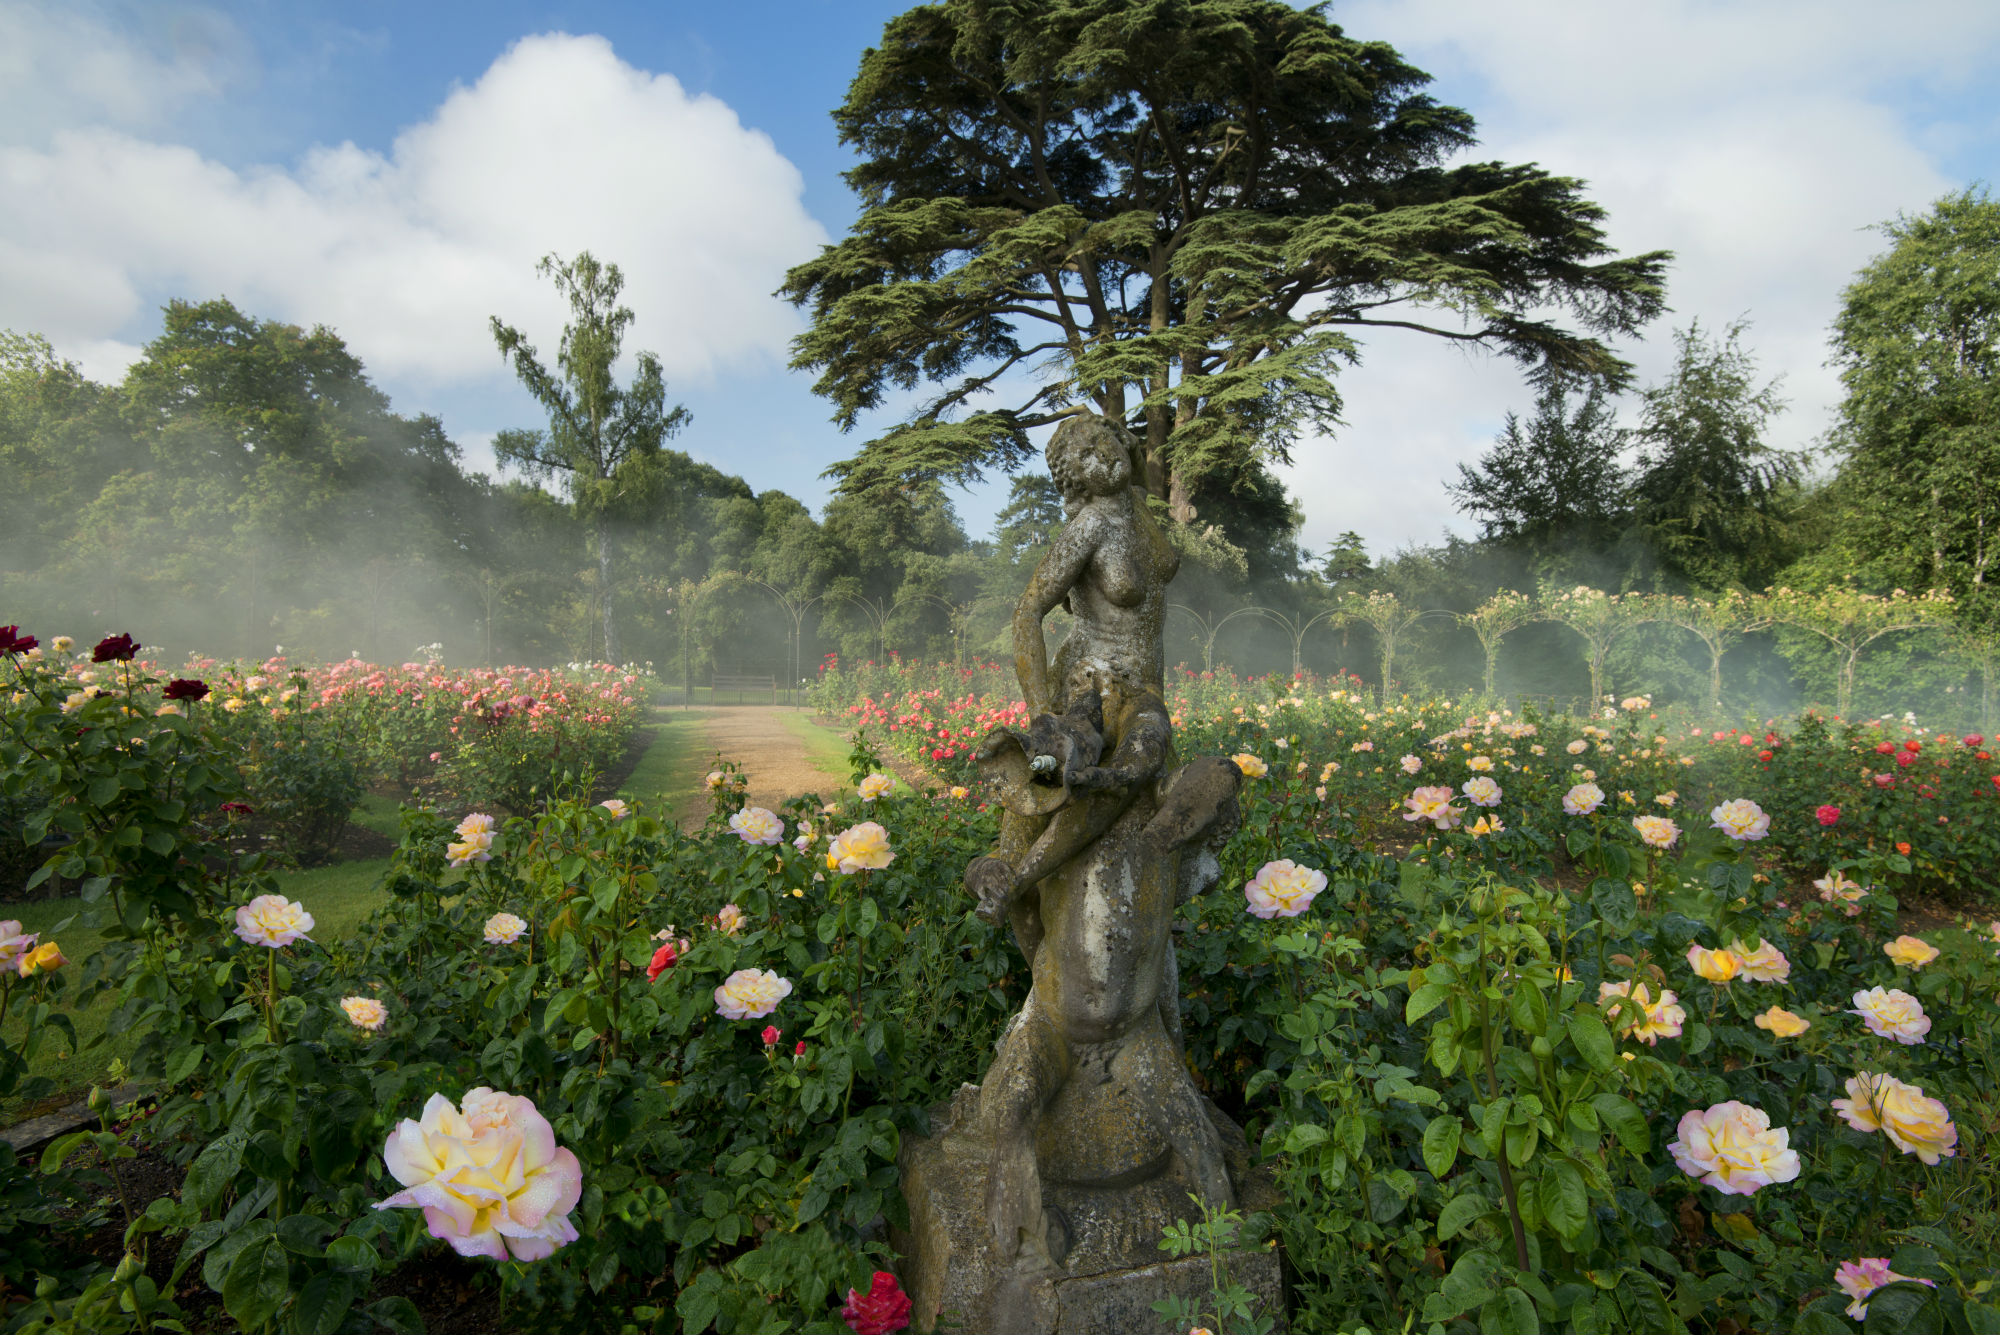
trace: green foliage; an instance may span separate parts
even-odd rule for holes
[[[1545,377],[1623,378],[1627,367],[1596,337],[1632,330],[1660,309],[1663,253],[1614,260],[1580,184],[1527,166],[1438,164],[1473,141],[1472,118],[1423,94],[1428,78],[1384,44],[1351,40],[1320,11],[1255,0],[1189,6],[1096,2],[999,10],[956,0],[899,15],[865,57],[835,122],[863,161],[847,175],[865,207],[847,237],[788,274],[783,293],[812,312],[813,326],[796,341],[794,366],[814,370],[844,429],[891,391],[936,383],[939,394],[834,472],[854,492],[917,476],[962,481],[1025,460],[1028,431],[1084,404],[1132,423],[1144,441],[1147,486],[1188,518],[1194,484],[1211,473],[1235,478],[1286,454],[1303,429],[1338,417],[1334,367],[1357,356],[1353,331],[1379,325],[1413,328],[1502,351]],[[961,414],[973,397],[1042,370],[1014,402]],[[1401,302],[1454,311],[1464,330],[1382,310]],[[1569,331],[1534,314],[1551,299],[1569,306],[1587,334]]]

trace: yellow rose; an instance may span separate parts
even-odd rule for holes
[[[1697,975],[1713,983],[1728,983],[1742,971],[1742,960],[1728,949],[1709,950],[1692,944],[1688,947],[1687,959],[1690,966]]]
[[[1754,1017],[1753,1024],[1765,1029],[1778,1038],[1796,1037],[1810,1028],[1810,1022],[1797,1015],[1774,1004],[1764,1012]]]
[[[1267,765],[1261,758],[1249,753],[1239,753],[1230,757],[1244,777],[1253,779],[1264,777],[1268,771]]]
[[[880,773],[870,773],[859,783],[858,792],[861,800],[870,802],[893,791],[895,781],[891,776]]]
[[[1760,982],[1784,982],[1788,980],[1791,966],[1787,957],[1772,944],[1760,938],[1755,950],[1746,949],[1741,939],[1730,942],[1729,949],[1739,960],[1743,977]]]
[[[1921,1087],[1911,1086],[1889,1075],[1864,1072],[1845,1081],[1849,1098],[1833,1100],[1832,1107],[1852,1128],[1865,1133],[1884,1132],[1900,1151],[1915,1155],[1928,1165],[1934,1165],[1943,1157],[1955,1157],[1958,1132],[1943,1102],[1925,1096]]]
[[[887,831],[876,822],[864,822],[836,835],[830,843],[827,858],[829,869],[845,873],[886,868],[894,859]]]
[[[371,1031],[378,1031],[383,1027],[387,1017],[386,1007],[378,1000],[356,996],[343,998],[339,1004],[349,1020],[357,1027]]]
[[[1893,963],[1914,970],[1919,969],[1938,958],[1940,951],[1919,938],[1908,935],[1903,935],[1884,945],[1883,950]]]

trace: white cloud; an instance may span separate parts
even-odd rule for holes
[[[498,313],[552,358],[564,314],[553,288],[532,271],[539,256],[588,250],[624,269],[626,302],[638,313],[627,347],[656,350],[670,377],[705,382],[725,367],[769,364],[798,325],[795,313],[769,295],[784,271],[826,239],[801,205],[802,177],[763,133],[744,127],[730,106],[620,61],[604,38],[553,34],[520,40],[469,87],[454,88],[430,119],[403,131],[385,155],[349,144],[311,149],[295,166],[236,171],[189,150],[102,126],[56,130],[48,147],[0,148],[0,326],[41,331],[67,354],[101,360],[121,355],[114,338],[150,320],[149,305],[165,295],[226,295],[256,315],[334,326],[378,377],[417,387],[505,380],[486,320]]]
[[[82,123],[129,127],[154,126],[189,102],[214,97],[255,77],[255,61],[246,37],[232,20],[217,11],[191,6],[156,6],[114,14],[87,3],[14,3],[0,3],[0,133],[10,142],[36,142],[53,130]]]
[[[1624,350],[1646,382],[1664,373],[1671,355],[1670,329],[1697,317],[1712,330],[1744,315],[1753,322],[1745,340],[1767,377],[1782,374],[1790,409],[1774,426],[1774,444],[1807,446],[1828,426],[1840,389],[1826,362],[1826,331],[1852,273],[1885,244],[1869,227],[1967,184],[1944,174],[1935,157],[1944,145],[1995,144],[1991,98],[1974,84],[2000,47],[2000,5],[1915,1],[1895,7],[1796,0],[1739,5],[1678,0],[1642,7],[1525,0],[1498,6],[1479,0],[1367,1],[1342,8],[1336,17],[1354,37],[1385,40],[1438,79],[1431,93],[1476,114],[1482,140],[1470,157],[1530,162],[1588,182],[1587,196],[1607,208],[1610,239],[1623,252],[1674,250],[1667,288],[1672,312]],[[1506,410],[1527,411],[1532,397],[1513,365],[1427,345],[1418,335],[1371,338],[1361,367],[1343,376],[1347,426],[1333,441],[1306,443],[1287,476],[1305,504],[1307,542],[1320,547],[1343,529],[1359,529],[1377,551],[1472,527],[1454,511],[1442,485],[1488,448]],[[1909,93],[1969,90],[1983,102],[1984,125],[1953,125]]]

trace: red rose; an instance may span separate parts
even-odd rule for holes
[[[649,964],[647,972],[649,982],[656,982],[660,974],[674,965],[678,957],[678,952],[673,942],[668,942],[661,945],[654,954]]]
[[[1983,735],[1979,734],[1971,734],[1964,736],[1963,741],[1964,745],[1969,748],[1977,748],[1983,745],[1985,739]]]
[[[911,1301],[902,1291],[895,1275],[889,1272],[876,1271],[873,1275],[870,1292],[864,1297],[851,1288],[840,1312],[855,1335],[889,1335],[906,1327],[910,1324]]]
[[[196,679],[176,679],[170,681],[163,691],[163,698],[170,701],[186,700],[199,701],[211,692],[203,681]]]
[[[802,1057],[805,1053],[807,1046],[805,1041],[801,1040],[796,1044],[795,1051],[795,1057]]]
[[[1904,748],[1907,752],[1914,753],[1922,752],[1922,744],[1913,738],[1904,742]]]
[[[247,816],[253,814],[253,810],[247,803],[232,801],[220,804],[219,811],[227,815],[236,815]]]
[[[1905,857],[1909,856],[1911,851],[1912,845],[1907,842],[1898,842],[1895,846],[1898,852]]]
[[[1886,755],[1892,753],[1895,749],[1894,744],[1888,741],[1884,741],[1877,744],[1874,749],[1876,753]]]
[[[1894,786],[1895,780],[1893,775],[1886,773],[1878,773],[1873,776],[1873,783],[1879,788],[1888,788]]]
[[[1761,762],[1770,762],[1774,757],[1774,752],[1768,749],[1760,750],[1758,757]]]
[[[18,653],[25,653],[37,647],[37,638],[31,635],[24,636],[19,634],[17,625],[0,626],[0,655],[11,656]]]
[[[1841,815],[1841,810],[1837,805],[1826,804],[1819,806],[1816,810],[1816,815],[1819,822],[1823,827],[1830,827],[1836,825]]]
[[[775,1026],[766,1026],[761,1033],[762,1041],[767,1048],[776,1046],[782,1036],[782,1031]]]
[[[1895,753],[1895,760],[1898,765],[1906,768],[1914,763],[1917,758],[1915,753],[1907,751]]]
[[[93,648],[92,661],[96,663],[104,663],[114,661],[130,661],[141,646],[128,634],[122,633],[105,637]]]

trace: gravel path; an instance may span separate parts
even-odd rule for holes
[[[787,709],[765,706],[716,707],[705,712],[702,721],[707,743],[694,759],[704,773],[716,752],[741,766],[749,780],[749,802],[774,810],[786,799],[815,791],[831,797],[844,783],[845,774],[817,768],[799,736],[786,721]]]

